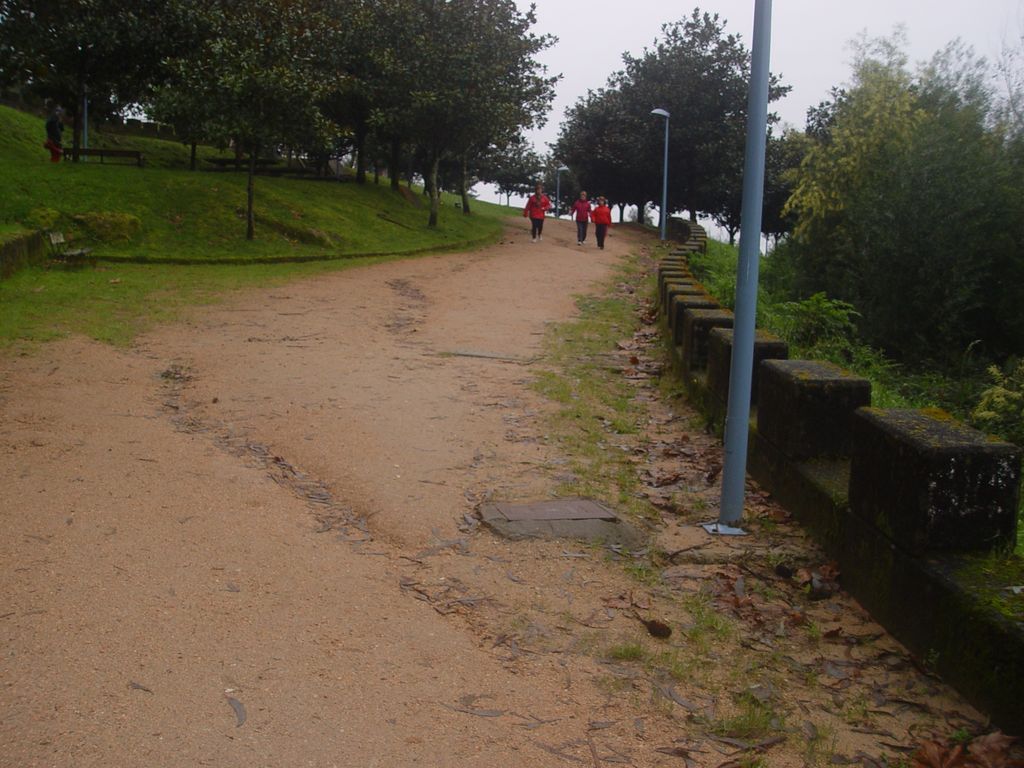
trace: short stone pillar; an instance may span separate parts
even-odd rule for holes
[[[708,347],[708,370],[707,385],[713,396],[723,404],[728,400],[734,332],[732,328],[715,328],[710,332]],[[788,344],[776,336],[759,329],[755,331],[751,395],[751,405],[757,405],[760,362],[769,359],[788,359]]]
[[[658,292],[659,300],[663,300],[664,296],[664,290],[667,283],[674,282],[696,282],[695,278],[687,271],[676,269],[659,271],[658,278]]]
[[[671,329],[673,346],[679,346],[683,344],[683,314],[688,309],[720,309],[720,304],[710,296],[704,295],[675,295],[669,304],[669,328]]]
[[[678,265],[668,265],[662,264],[657,270],[659,284],[663,283],[668,277],[687,278],[692,278],[692,274],[690,270],[684,266]]]
[[[1021,450],[1014,445],[991,438],[946,416],[915,410],[886,410],[863,407],[854,416],[849,497],[851,511],[872,524],[899,546],[915,555],[938,550],[957,551],[986,550],[1015,543],[1020,484]]]
[[[685,378],[696,371],[703,370],[707,364],[709,333],[715,328],[732,328],[735,315],[729,310],[720,308],[716,309],[700,309],[688,307],[682,312],[682,364],[683,374]]]
[[[871,404],[871,386],[869,381],[828,362],[797,360],[766,360],[760,365],[757,422],[757,432],[790,459],[832,458],[849,456],[853,413],[858,408]]]
[[[692,281],[674,281],[666,284],[662,297],[661,307],[670,308],[672,301],[675,296],[708,297],[705,289],[700,285]],[[666,322],[670,321],[670,318],[666,312]]]

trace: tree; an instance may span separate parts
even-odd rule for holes
[[[727,34],[721,17],[695,9],[689,17],[662,27],[662,36],[639,56],[624,55],[624,69],[610,76],[608,86],[581,99],[567,114],[556,149],[587,186],[603,189],[608,196],[636,204],[641,211],[649,200],[661,200],[661,177],[664,135],[662,122],[649,114],[654,107],[670,111],[668,210],[688,210],[694,218],[699,211],[719,215],[731,221],[740,196],[749,76],[749,53],[737,35]],[[772,75],[769,98],[778,99],[789,90]]]
[[[513,194],[524,196],[531,193],[537,180],[543,172],[544,162],[527,143],[524,137],[520,135],[501,150],[496,150],[482,158],[478,170],[478,179],[495,184],[499,192],[508,198]]]
[[[290,143],[302,144],[313,134],[324,134],[326,127],[317,103],[324,90],[323,72],[317,66],[325,43],[324,34],[333,22],[307,0],[217,0],[200,2],[192,0],[181,7],[199,21],[204,33],[202,43],[188,55],[167,62],[173,79],[165,88],[178,92],[178,104],[203,105],[206,136],[226,143],[232,141],[248,154],[247,217],[246,239],[254,239],[255,225],[254,205],[256,164],[260,151]]]
[[[795,189],[786,209],[796,220],[792,245],[794,292],[803,297],[820,291],[857,306],[864,338],[903,359],[953,364],[972,341],[982,339],[991,355],[1024,351],[1024,324],[1016,307],[1023,299],[1024,181],[1019,154],[995,118],[998,112],[987,82],[987,66],[960,45],[945,49],[915,74],[908,69],[901,35],[881,40],[862,40],[856,50],[853,80],[810,134],[815,138],[800,168]]]
[[[644,162],[638,162],[637,136],[644,135],[645,118],[638,115],[625,105],[622,93],[614,89],[603,89],[596,92],[590,92],[567,111],[558,140],[554,147],[554,154],[565,162],[582,185],[595,195],[603,195],[609,199],[639,205],[651,195],[651,172]]]
[[[796,130],[788,129],[779,137],[769,133],[766,148],[766,172],[762,220],[762,233],[775,239],[776,243],[793,229],[793,221],[791,216],[784,213],[786,205],[794,190],[800,166],[809,148],[811,141],[804,133]]]
[[[438,172],[442,160],[449,156],[461,162],[464,190],[471,161],[493,149],[507,145],[521,129],[539,124],[553,95],[553,81],[534,57],[554,40],[528,32],[535,22],[533,9],[521,14],[512,0],[380,0],[378,12],[387,28],[401,31],[399,37],[407,43],[402,51],[383,50],[379,52],[381,69],[393,89],[405,95],[402,114],[394,115],[403,135],[421,147],[425,158],[424,178],[431,197],[429,226],[437,226],[440,196]],[[464,197],[464,211],[468,211],[468,198]]]
[[[180,51],[187,41],[185,31],[176,22],[182,17],[172,12],[170,0],[6,0],[0,0],[0,79],[63,105],[73,118],[73,146],[77,150],[80,137],[83,99],[88,94],[93,115],[111,115],[121,112],[126,106],[146,100],[153,85],[160,77],[161,59]]]

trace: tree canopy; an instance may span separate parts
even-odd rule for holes
[[[638,56],[623,55],[624,68],[610,77],[606,88],[589,93],[568,110],[554,153],[571,167],[583,186],[642,207],[649,200],[660,201],[664,131],[662,120],[649,114],[656,107],[670,112],[668,210],[717,215],[734,206],[740,194],[751,56],[739,37],[726,31],[726,22],[718,15],[695,10],[686,18],[663,26],[660,38]],[[789,90],[772,75],[769,98],[776,100]]]
[[[1021,204],[1024,187],[1024,144],[1004,122],[984,63],[959,44],[951,45],[915,72],[908,68],[901,35],[881,40],[863,40],[857,45],[852,81],[830,101],[811,111],[808,134],[810,144],[786,210],[796,219],[794,238],[778,257],[791,260],[792,291],[803,297],[820,291],[854,305],[860,314],[859,327],[868,341],[903,359],[953,365],[973,342],[980,340],[990,356],[1024,352],[1024,319],[1018,309],[1024,301],[1024,209]]]
[[[38,93],[63,104],[75,115],[86,91],[92,104],[113,114],[134,105],[174,125],[182,140],[232,144],[248,153],[251,171],[259,153],[272,154],[285,149],[316,158],[343,146],[356,153],[357,179],[364,182],[367,163],[386,153],[394,187],[402,158],[412,158],[431,193],[430,226],[437,225],[442,164],[455,164],[459,172],[446,175],[463,194],[465,212],[469,212],[468,186],[521,139],[523,130],[543,123],[556,83],[535,57],[555,40],[531,31],[536,21],[533,8],[521,13],[513,0],[102,0],[0,0],[0,84],[21,94]],[[248,236],[254,234],[250,187]]]

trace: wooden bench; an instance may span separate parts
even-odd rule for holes
[[[60,263],[70,267],[80,267],[87,263],[95,267],[97,259],[92,254],[92,248],[70,248],[62,232],[50,230],[45,233],[46,238],[49,248],[51,261]]]
[[[77,161],[79,158],[88,157],[98,157],[102,165],[105,158],[124,159],[134,161],[137,166],[141,167],[145,165],[145,159],[143,153],[135,150],[87,148],[80,148],[76,150],[72,149],[65,152],[64,156],[65,160],[73,159]]]

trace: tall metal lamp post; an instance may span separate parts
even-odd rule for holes
[[[569,167],[562,165],[556,169],[556,191],[555,214],[556,218],[560,218],[560,173],[569,171]]]
[[[754,27],[741,217],[740,247],[736,289],[734,331],[725,433],[725,456],[719,517],[717,522],[703,525],[711,533],[734,535],[744,533],[736,525],[742,518],[744,503],[757,296],[765,168],[772,0],[755,0]]]
[[[670,114],[666,109],[657,108],[651,111],[652,115],[660,116],[665,118],[664,160],[663,165],[663,187],[662,192],[660,238],[664,242],[667,238],[667,221],[668,217],[667,206],[668,155],[669,141],[669,128]]]

